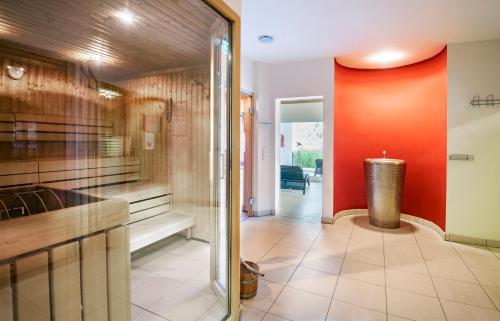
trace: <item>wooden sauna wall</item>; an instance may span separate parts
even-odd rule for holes
[[[209,240],[209,216],[210,194],[209,169],[210,131],[210,74],[209,65],[192,68],[179,69],[126,81],[119,84],[129,93],[126,98],[127,114],[127,124],[126,135],[132,137],[133,154],[141,159],[141,177],[146,180],[166,184],[171,188],[173,196],[173,210],[195,215],[194,237]],[[158,129],[155,135],[155,147],[152,151],[144,149],[144,131],[142,126],[143,114],[154,115],[157,122]],[[166,110],[170,97],[173,102],[172,119],[169,123],[166,118]]]
[[[41,115],[72,117],[80,117],[86,119],[99,119],[112,120],[114,127],[114,135],[123,135],[123,121],[125,117],[125,110],[122,105],[124,98],[109,99],[99,96],[95,82],[91,78],[86,66],[73,64],[16,51],[16,50],[0,46],[0,113],[23,113]],[[0,142],[0,160],[25,159],[38,159],[60,157],[96,157],[98,153],[96,142],[19,142]],[[21,66],[26,70],[22,80],[12,80],[7,73],[7,65]]]

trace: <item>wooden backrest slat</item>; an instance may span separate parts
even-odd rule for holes
[[[18,174],[37,173],[38,171],[38,162],[15,162],[9,163],[11,162],[7,163],[1,163],[0,166],[0,175],[13,175]]]
[[[53,124],[40,123],[32,122],[16,122],[15,125],[15,130],[19,132],[28,131],[55,133],[93,134],[109,135],[113,135],[113,128],[109,127],[100,127],[77,125]],[[0,132],[1,130],[2,123],[0,123]],[[6,122],[5,125],[9,125]]]
[[[16,113],[14,116],[16,122],[30,122],[52,124],[79,125],[101,127],[113,127],[113,122],[109,120],[99,119],[90,119],[70,117],[53,116],[28,114]]]
[[[0,113],[0,122],[7,122],[14,123],[15,121],[14,114],[10,113]]]

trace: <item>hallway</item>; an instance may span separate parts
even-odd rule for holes
[[[334,225],[321,225],[318,216],[306,215],[300,217],[274,216],[251,218],[241,223],[241,257],[258,262],[265,276],[259,280],[259,291],[255,298],[242,301],[242,320],[289,321],[351,321],[403,321],[407,320],[488,321],[500,320],[500,251],[496,249],[444,242],[430,229],[417,224],[402,222],[401,228],[396,230],[379,229],[369,224],[366,216],[340,218]]]

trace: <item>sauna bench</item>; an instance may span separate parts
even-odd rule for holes
[[[194,225],[194,217],[190,214],[175,212],[171,212],[172,194],[171,188],[165,184],[153,183],[140,180],[140,172],[141,160],[136,157],[107,157],[109,158],[71,159],[57,159],[20,162],[0,162],[0,187],[17,187],[23,185],[38,185],[42,187],[72,191],[100,198],[111,200],[119,200],[128,206],[127,216],[125,223],[129,225],[130,233],[131,251],[135,251],[174,234],[185,231],[188,238],[191,238],[191,230]]]
[[[135,182],[88,189],[84,192],[91,196],[123,200],[129,202],[129,210],[130,250],[133,252],[180,232],[186,231],[187,239],[191,238],[191,232],[194,225],[194,218],[191,214],[176,212],[171,212],[172,193],[169,187],[162,184],[142,182]]]

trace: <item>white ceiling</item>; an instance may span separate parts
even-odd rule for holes
[[[340,63],[353,67],[373,68],[382,67],[391,67],[419,61],[430,57],[442,49],[445,44],[452,43],[500,38],[500,0],[242,0],[242,51],[244,56],[255,61],[274,63],[330,57],[337,57]],[[390,64],[380,65],[367,61],[369,56],[383,50],[394,50],[401,51],[407,56]],[[259,43],[257,37],[265,34],[273,35],[275,41],[269,45]]]

